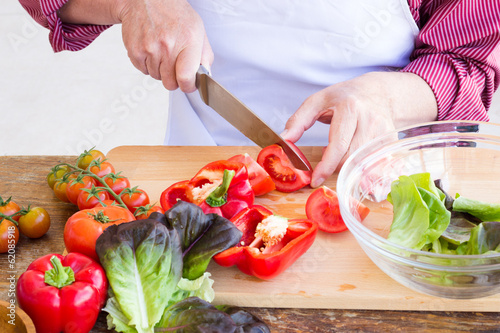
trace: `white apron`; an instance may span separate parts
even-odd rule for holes
[[[286,122],[307,97],[332,84],[353,78],[367,72],[389,70],[405,66],[414,47],[414,40],[419,30],[412,17],[406,0],[188,0],[204,21],[208,38],[216,58],[211,68],[211,75],[254,111],[278,133],[282,132]],[[253,143],[202,102],[197,91],[186,95],[178,89],[170,94],[169,120],[164,144],[170,145],[253,145]],[[329,125],[318,122],[298,140],[298,145],[327,145]]]

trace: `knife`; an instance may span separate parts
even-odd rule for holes
[[[280,145],[296,169],[311,170],[308,165],[292,148],[280,135],[275,132],[257,115],[215,80],[210,75],[207,69],[201,65],[196,75],[196,86],[204,103],[212,108],[232,125],[248,138],[262,148],[275,144]]]

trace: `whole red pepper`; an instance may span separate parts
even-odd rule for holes
[[[63,332],[80,333],[89,332],[94,326],[100,311],[106,301],[108,282],[103,268],[94,260],[84,255],[77,253],[70,253],[65,257],[58,254],[50,254],[39,258],[32,262],[20,277],[17,284],[17,297],[19,305],[33,320],[37,333],[56,333]]]
[[[215,213],[220,215],[229,219],[245,208],[249,207],[253,205],[255,195],[249,181],[247,169],[243,163],[224,160],[220,160],[209,163],[205,166],[190,180],[186,180],[175,183],[162,192],[160,199],[160,203],[165,212],[169,209],[179,200],[195,203],[200,206],[205,213]]]
[[[243,232],[240,244],[213,256],[214,261],[220,265],[227,267],[235,265],[245,274],[252,275],[262,279],[271,279],[282,273],[310,248],[314,241],[319,227],[315,222],[305,219],[288,219],[276,216],[269,210],[259,205],[244,209],[230,220]]]

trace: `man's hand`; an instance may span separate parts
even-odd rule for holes
[[[328,143],[321,160],[313,171],[311,186],[318,187],[341,166],[348,156],[363,144],[376,137],[400,127],[421,122],[434,121],[437,117],[437,107],[436,100],[432,91],[425,81],[415,74],[396,72],[372,72],[353,79],[330,86],[310,96],[287,122],[282,138],[295,142],[317,121],[330,124]]]
[[[118,12],[118,18],[122,25],[122,32],[124,43],[130,58],[135,67],[154,78],[162,81],[166,89],[173,90],[179,88],[185,92],[192,92],[196,89],[195,84],[195,76],[200,64],[204,64],[207,68],[213,63],[213,53],[208,41],[202,20],[186,0],[130,0],[121,2],[122,6]]]

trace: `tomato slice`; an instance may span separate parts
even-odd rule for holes
[[[315,221],[318,225],[320,230],[331,233],[338,233],[347,230],[347,227],[344,222],[340,213],[338,197],[336,192],[326,186],[321,186],[313,191],[309,196],[306,202],[306,206],[305,208],[308,219]],[[358,211],[361,221],[367,216],[370,210],[366,206],[359,202],[357,203]]]
[[[261,165],[270,176],[275,184],[276,190],[283,192],[294,192],[310,184],[311,180],[312,171],[306,171],[295,168],[290,160],[283,150],[281,146],[274,144],[262,149],[259,154],[257,160],[258,164]],[[301,151],[292,143],[288,142],[295,151],[311,166]]]
[[[228,159],[228,161],[238,162],[242,163],[246,166],[248,173],[248,178],[251,186],[254,191],[254,196],[259,196],[263,195],[272,191],[276,188],[275,184],[270,176],[265,169],[252,158],[248,153],[236,155]]]

